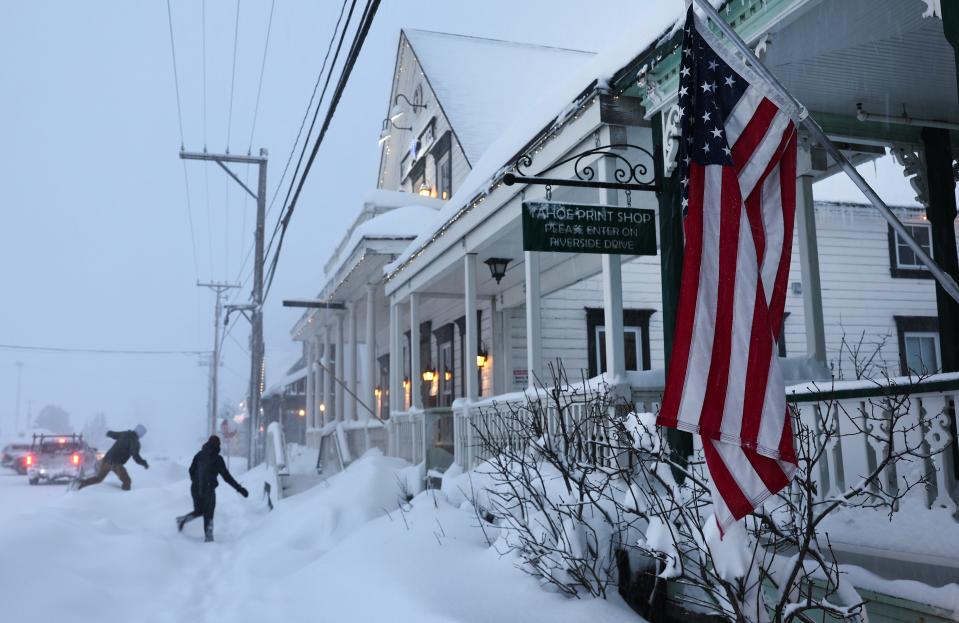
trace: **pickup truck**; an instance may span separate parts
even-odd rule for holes
[[[30,452],[26,457],[28,482],[32,486],[41,482],[70,481],[89,476],[95,472],[97,460],[96,450],[92,448],[83,440],[82,435],[75,434],[65,435],[53,435],[35,434]]]

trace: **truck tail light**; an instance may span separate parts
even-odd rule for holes
[[[80,463],[81,458],[79,453],[74,453],[72,456],[72,464],[75,465],[79,465]]]
[[[34,456],[30,454],[26,454],[24,458],[25,465],[29,467],[33,465],[34,461]]]

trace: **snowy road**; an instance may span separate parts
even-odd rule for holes
[[[542,590],[537,582],[488,547],[472,513],[449,502],[442,493],[421,495],[397,511],[397,474],[402,462],[373,455],[359,460],[346,471],[311,490],[283,501],[271,514],[261,499],[262,479],[257,469],[237,477],[252,493],[246,500],[224,485],[218,489],[215,544],[202,544],[202,520],[195,521],[177,535],[173,517],[190,509],[185,467],[171,461],[152,458],[149,472],[132,465],[133,491],[122,492],[112,476],[102,485],[71,493],[61,486],[29,487],[21,476],[0,477],[0,611],[2,620],[193,622],[227,623],[289,621],[487,622],[639,621],[620,601],[573,600]]]

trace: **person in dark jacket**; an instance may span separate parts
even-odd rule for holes
[[[248,491],[234,479],[227,469],[223,458],[220,454],[220,438],[214,434],[204,444],[201,449],[194,457],[189,470],[191,481],[191,493],[194,508],[192,512],[176,518],[178,531],[182,531],[186,523],[201,516],[204,520],[205,542],[213,542],[213,520],[215,508],[215,490],[218,485],[218,476],[222,477],[226,482],[245,498],[249,495]]]
[[[140,455],[140,440],[146,433],[146,428],[141,424],[136,426],[134,430],[120,431],[108,431],[106,436],[116,441],[104,456],[100,464],[98,471],[94,476],[78,481],[77,489],[102,482],[111,471],[120,479],[123,490],[131,490],[131,479],[124,465],[131,458],[145,469],[149,469],[148,463]]]

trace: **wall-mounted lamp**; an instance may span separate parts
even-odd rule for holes
[[[448,368],[444,370],[444,380],[447,382],[451,381],[453,376],[453,373]]]
[[[392,129],[403,131],[412,131],[413,127],[405,127],[397,126],[391,118],[387,118],[383,120],[381,131],[378,142],[378,145],[382,147],[385,142],[390,139]]]
[[[382,395],[382,391],[381,387],[377,386],[374,389],[374,395],[377,399],[381,397]]]
[[[423,382],[433,382],[437,378],[437,374],[435,370],[431,369],[423,370],[422,376]]]
[[[322,413],[326,411],[326,408],[325,403],[320,403],[319,406],[319,411]]]
[[[403,386],[404,390],[408,391],[410,387],[410,381],[409,377],[404,377],[403,382]]]
[[[506,274],[507,265],[513,260],[509,258],[488,258],[484,263],[488,265],[492,277],[498,285]]]
[[[477,367],[481,368],[485,367],[488,362],[488,351],[484,345],[481,346],[477,353],[476,362]]]
[[[410,101],[408,97],[403,94],[397,94],[394,99],[394,104],[391,110],[389,119],[394,122],[401,117],[404,113],[403,107],[399,106],[400,99],[404,100],[408,106],[414,110],[414,112],[420,109],[425,109],[428,107],[424,104],[418,104]]]
[[[431,187],[424,181],[420,186],[418,190],[418,195],[425,197],[430,197],[435,196],[435,194]]]
[[[304,409],[299,409],[298,412],[298,416],[301,417],[305,417],[306,415],[306,410]]]

